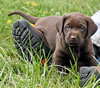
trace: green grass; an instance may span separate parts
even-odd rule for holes
[[[32,6],[32,2],[35,0],[29,0],[31,4],[27,5],[26,3],[28,0],[0,0],[0,88],[79,88],[79,76],[74,69],[74,67],[71,71],[67,76],[63,76],[56,71],[53,66],[50,68],[45,64],[44,68],[43,66],[42,68],[41,63],[38,59],[38,57],[33,60],[34,64],[31,64],[25,60],[18,54],[16,49],[13,43],[12,32],[11,34],[12,25],[16,20],[21,19],[23,18],[21,17],[16,15],[9,17],[6,15],[12,11],[16,10],[20,10],[31,15],[41,17],[55,15],[63,15],[67,13],[78,12],[80,12],[88,16],[92,16],[94,13],[100,9],[100,0],[36,0],[34,1],[38,4],[37,5],[36,7]],[[91,81],[87,86],[87,88],[100,88],[95,86],[93,86],[97,84],[95,82],[91,83]],[[10,24],[8,24],[7,21],[10,20],[13,22]],[[46,75],[45,73],[46,71]]]

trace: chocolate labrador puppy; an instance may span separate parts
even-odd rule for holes
[[[93,45],[91,41],[90,37],[96,32],[97,28],[96,24],[93,22],[91,18],[80,13],[74,13],[62,16],[50,16],[42,18],[36,17],[31,16],[24,13],[20,11],[15,11],[11,13],[10,12],[9,16],[16,14],[17,14],[23,17],[29,21],[30,22],[34,24],[35,24],[34,30],[35,28],[36,30],[40,35],[45,37],[45,41],[47,41],[46,43],[47,47],[51,49],[54,53],[53,52],[52,63],[54,64],[68,67],[72,66],[69,64],[73,64],[75,63],[74,59],[75,60],[77,61],[78,69],[78,71],[81,66],[96,66],[96,62],[93,57],[94,56],[94,52]],[[59,67],[57,68],[60,70],[62,70]]]

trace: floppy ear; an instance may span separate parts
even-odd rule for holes
[[[64,23],[65,21],[68,16],[69,15],[65,15],[57,22],[56,27],[57,31],[61,36],[62,31],[63,33]]]
[[[87,33],[86,38],[90,38],[97,30],[97,26],[90,17],[87,16],[86,18],[87,22]]]

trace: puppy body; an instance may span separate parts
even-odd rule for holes
[[[7,16],[10,16],[16,14],[17,14],[23,17],[29,21],[30,22],[34,24],[35,24],[34,29],[36,29],[37,33],[39,33],[39,35],[43,36],[41,37],[45,37],[45,38],[47,42],[46,42],[48,47],[53,50],[52,51],[56,50],[55,49],[55,42],[57,30],[56,31],[56,26],[57,22],[60,22],[58,21],[62,19],[62,16],[50,16],[42,18],[36,17],[31,16],[24,13],[20,11],[15,11],[11,13]]]
[[[57,65],[65,66],[70,68],[72,63],[73,64],[74,64],[76,59],[77,63],[78,71],[80,70],[80,67],[85,66],[96,66],[96,62],[94,58],[93,59],[92,54],[94,57],[94,51],[92,43],[90,39],[89,40],[85,40],[83,45],[79,47],[80,46],[70,46],[71,50],[71,52],[68,45],[65,45],[65,41],[63,41],[63,35],[62,33],[60,37],[58,33],[57,32],[56,39],[56,43],[57,41],[56,47],[57,47],[54,52],[53,54],[53,58],[52,63],[56,64]],[[58,68],[59,70],[63,70],[59,67]],[[73,53],[71,53],[72,50]]]
[[[35,31],[45,38],[46,44],[50,49],[54,52],[53,55],[52,63],[59,65],[70,67],[70,61],[74,64],[73,56],[74,54],[74,58],[78,61],[78,69],[82,66],[95,66],[96,64],[96,62],[92,56],[94,56],[94,51],[92,43],[90,37],[96,32],[97,28],[96,24],[88,17],[83,15],[84,14],[77,13],[73,13],[68,15],[62,16],[50,16],[42,18],[34,17],[31,16],[19,11],[16,11],[11,13],[10,12],[9,16],[15,14],[21,15],[22,16],[30,22],[35,24],[35,27],[33,28],[37,29]],[[71,48],[73,55],[72,54],[69,48]]]

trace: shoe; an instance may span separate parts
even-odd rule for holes
[[[41,51],[41,55],[43,55],[43,49],[45,51],[45,55],[47,55],[49,52],[50,51],[49,48],[47,48],[42,39],[34,30],[35,30],[27,21],[23,20],[19,20],[17,21],[13,24],[12,33],[14,40],[15,47],[16,47],[19,53],[23,56],[24,56],[23,53],[24,51],[24,53],[30,62],[32,62],[32,56],[30,55],[31,49],[34,56],[35,54],[35,50],[39,56]],[[40,45],[42,44],[42,46]],[[41,46],[41,49],[40,47]]]
[[[98,81],[96,80],[100,79],[100,66],[93,66],[89,67],[81,67],[80,70],[80,87],[86,86],[90,80],[93,75],[95,75],[96,79],[95,81]]]

